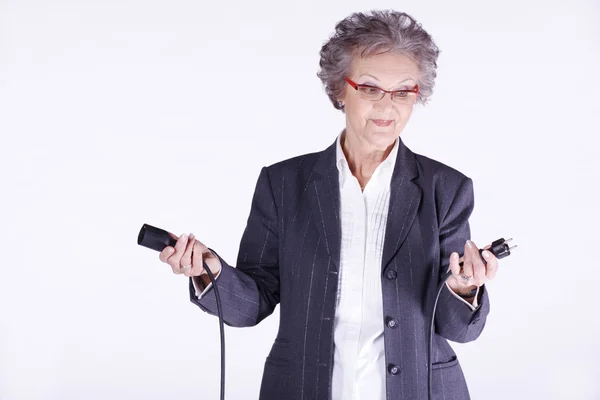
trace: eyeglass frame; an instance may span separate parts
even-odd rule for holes
[[[417,83],[412,89],[387,90],[381,88],[373,85],[358,84],[347,77],[344,77],[345,81],[350,85],[357,91],[362,87],[376,89],[383,93],[378,100],[370,100],[373,101],[378,101],[382,100],[385,96],[385,94],[390,93],[390,96],[393,102],[394,100],[394,93],[400,92],[407,93],[414,93],[417,97],[419,92],[419,87]],[[416,102],[416,97],[415,100]]]

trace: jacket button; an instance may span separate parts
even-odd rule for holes
[[[397,375],[400,373],[400,369],[397,365],[391,364],[389,364],[388,367],[388,372],[392,375]]]
[[[388,327],[393,329],[398,327],[398,321],[396,319],[392,318],[388,318],[387,325]]]
[[[388,280],[392,280],[396,279],[397,275],[397,274],[395,270],[388,270],[386,274],[386,276]]]

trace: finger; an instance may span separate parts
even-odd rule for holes
[[[487,278],[487,269],[484,263],[480,259],[479,261],[475,261],[473,264],[473,268],[474,270],[473,275],[473,279],[472,283],[477,286],[481,286],[486,282]]]
[[[186,249],[180,261],[180,265],[182,269],[183,274],[188,277],[191,276],[192,264],[192,255],[195,242],[196,241],[193,234],[190,234]]]
[[[186,234],[182,234],[179,238],[175,246],[175,252],[169,257],[167,261],[170,266],[175,274],[181,274],[182,272],[180,266],[180,261],[185,251],[187,244],[188,240],[188,236]]]
[[[203,245],[196,239],[194,246],[192,254],[193,255],[192,260],[192,266],[190,276],[199,276],[206,272],[203,267],[203,263],[205,255],[203,252]]]
[[[494,279],[496,275],[498,268],[498,260],[491,252],[487,251],[483,251],[482,254],[487,264],[486,267],[486,276],[488,280]]]
[[[167,263],[168,258],[172,255],[175,250],[173,246],[166,246],[159,254],[159,258],[162,262]],[[178,237],[171,233],[169,233],[170,236],[177,241]]]
[[[451,286],[462,286],[466,284],[466,281],[461,278],[462,275],[460,263],[460,256],[457,252],[452,252],[450,258],[450,270],[452,273],[452,278],[457,284]]]
[[[474,245],[472,242],[468,241],[465,243],[463,259],[462,274],[461,278],[463,278],[462,281],[464,284],[472,282],[473,272],[473,268],[472,261],[473,257],[472,253],[472,249]]]
[[[159,258],[161,262],[167,263],[168,258],[172,255],[175,250],[174,249],[172,246],[166,246],[159,254]]]
[[[459,277],[461,268],[459,264],[459,254],[455,252],[452,252],[450,256],[449,265],[449,270],[451,271],[453,276]]]
[[[473,270],[473,276],[474,280],[472,283],[477,286],[480,286],[484,284],[486,280],[486,272],[487,268],[479,252],[478,248],[474,242],[470,241],[471,246],[469,250],[471,258],[471,263]]]
[[[220,268],[220,262],[208,248],[208,247],[201,242],[196,239],[196,244],[193,251],[194,256],[198,258],[199,261],[194,261],[192,276],[199,276],[205,273],[204,263],[206,263],[212,271],[218,271]]]

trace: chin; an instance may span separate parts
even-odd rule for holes
[[[369,134],[370,142],[379,149],[383,150],[392,145],[398,136],[395,130],[391,129],[388,131],[375,131]]]

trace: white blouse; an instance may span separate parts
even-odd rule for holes
[[[381,267],[383,246],[389,203],[391,178],[398,150],[398,139],[389,155],[375,170],[363,192],[356,177],[352,175],[341,146],[342,133],[337,137],[336,162],[339,173],[341,224],[341,249],[339,275],[338,296],[334,324],[334,361],[332,387],[332,400],[377,399],[385,399],[385,360],[383,332],[384,328],[381,281]]]

